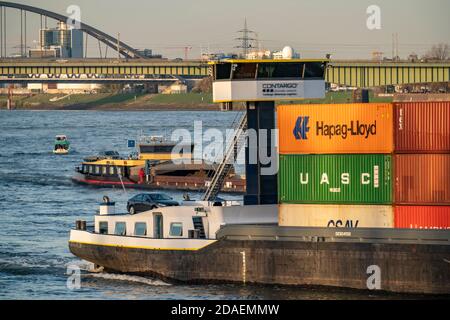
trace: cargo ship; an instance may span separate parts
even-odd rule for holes
[[[411,117],[400,126],[395,122],[394,113],[405,105],[358,104],[354,105],[324,105],[328,110],[325,117],[314,119],[308,114],[308,106],[279,106],[277,110],[280,130],[279,158],[280,172],[268,176],[261,173],[262,164],[246,163],[247,187],[244,204],[206,201],[189,201],[176,208],[160,208],[135,215],[117,214],[113,203],[103,202],[91,228],[80,222],[70,235],[69,248],[74,255],[93,263],[101,270],[162,278],[167,281],[189,283],[253,283],[271,285],[321,286],[404,293],[450,295],[450,198],[446,191],[448,166],[442,165],[450,153],[446,143],[435,137],[445,135],[449,121],[433,114],[440,125],[428,127],[424,139],[417,137],[427,125]],[[323,95],[325,61],[294,60],[284,61],[235,60],[215,63],[212,73],[214,78],[214,101],[228,102],[238,100],[247,101],[248,128],[259,130],[275,128],[275,103],[259,99],[286,99],[294,95],[312,97]],[[399,157],[421,156],[427,161],[438,154],[442,157],[428,172],[428,179],[421,180],[421,170],[410,170],[411,160],[407,157],[405,165]],[[397,151],[401,128],[410,131],[405,154]],[[281,65],[286,74],[275,72],[281,79],[271,79],[266,73],[259,73],[260,67],[276,70]],[[325,145],[320,129],[311,130],[315,124],[323,128],[327,120],[330,124],[325,139],[332,139]],[[342,124],[347,124],[350,129],[344,138]],[[379,130],[380,126],[393,127],[388,133]],[[308,68],[318,73],[306,78]],[[296,78],[286,83],[286,76],[294,74]],[[248,160],[252,149],[247,146],[245,155]],[[416,185],[417,181],[425,181],[427,186]],[[296,109],[289,117],[282,113]],[[254,87],[253,95],[244,89]],[[340,107],[354,112],[339,112]],[[308,92],[294,91],[300,87]],[[411,150],[421,151],[411,156]],[[270,87],[269,92],[258,89]],[[268,138],[269,147],[273,142]],[[449,104],[443,107],[450,110]]]
[[[188,152],[177,154],[172,152],[177,144],[159,136],[141,137],[137,146],[137,155],[126,158],[121,157],[117,152],[109,151],[99,155],[86,158],[81,165],[75,169],[75,174],[71,179],[77,183],[96,187],[111,188],[158,189],[192,191],[201,191],[207,188],[217,168],[217,164],[208,163],[204,160],[198,161],[193,159],[194,145],[177,145],[182,150],[188,150]],[[233,167],[226,178],[221,192],[236,193],[245,193],[245,178],[235,173]]]
[[[69,246],[71,252],[78,257],[94,263],[98,272],[117,272],[157,278],[173,283],[229,283],[278,285],[325,286],[365,290],[374,289],[393,292],[408,293],[450,294],[450,236],[448,230],[418,230],[379,228],[328,228],[288,227],[278,226],[278,206],[245,206],[233,205],[213,206],[207,203],[185,203],[179,208],[163,208],[135,215],[114,214],[114,207],[109,204],[102,204],[92,229],[79,228],[71,231]],[[380,283],[374,287],[368,286],[374,270],[380,270]],[[309,213],[296,210],[296,216]]]
[[[136,215],[116,214],[112,204],[102,204],[92,229],[81,228],[72,230],[69,245],[71,252],[80,258],[93,262],[102,270],[156,277],[173,282],[202,283],[248,283],[286,285],[321,286],[418,294],[450,294],[450,196],[446,190],[450,157],[441,147],[435,150],[436,154],[418,153],[414,155],[395,152],[397,147],[388,139],[380,139],[372,150],[366,147],[366,152],[377,152],[385,147],[386,154],[367,153],[363,154],[280,154],[279,193],[278,205],[243,205],[223,202],[218,206],[208,202],[185,202],[178,208],[162,208]],[[421,141],[415,148],[425,150]],[[367,110],[377,106],[366,104]],[[380,277],[378,282],[374,277],[378,272]],[[287,146],[281,143],[280,150]]]

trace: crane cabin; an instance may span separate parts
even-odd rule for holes
[[[324,59],[291,59],[287,60],[224,60],[211,63],[211,69],[213,80],[213,102],[218,103],[276,101],[285,100],[320,99],[325,97],[325,77],[328,60]]]

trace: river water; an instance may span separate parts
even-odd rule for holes
[[[234,112],[157,112],[35,111],[0,111],[0,299],[243,299],[370,299],[375,297],[364,293],[346,292],[338,290],[228,285],[194,286],[168,284],[158,280],[133,276],[110,274],[94,274],[83,270],[80,290],[70,290],[67,286],[67,266],[75,265],[87,271],[91,266],[75,257],[68,251],[68,235],[76,220],[91,221],[104,194],[117,201],[120,210],[125,210],[126,200],[137,192],[129,191],[90,188],[73,184],[70,180],[75,168],[84,157],[108,150],[116,150],[125,155],[130,153],[126,141],[137,137],[140,131],[148,135],[166,135],[177,129],[184,128],[192,131],[194,121],[203,121],[203,129],[216,128],[223,130],[229,128],[238,115]],[[52,152],[54,137],[59,134],[66,134],[72,143],[72,153],[67,156],[54,156]],[[178,200],[182,199],[182,192],[166,192]],[[400,296],[383,296],[375,298],[400,298]],[[239,199],[225,194],[224,198]]]

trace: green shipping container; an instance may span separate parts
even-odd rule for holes
[[[305,204],[392,204],[391,155],[372,155],[280,155],[279,190],[280,203]]]

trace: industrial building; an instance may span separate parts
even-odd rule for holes
[[[39,42],[40,46],[39,48],[31,49],[28,55],[32,58],[84,58],[84,44],[83,31],[78,29],[74,29],[59,21],[56,28],[46,28],[40,30]]]

